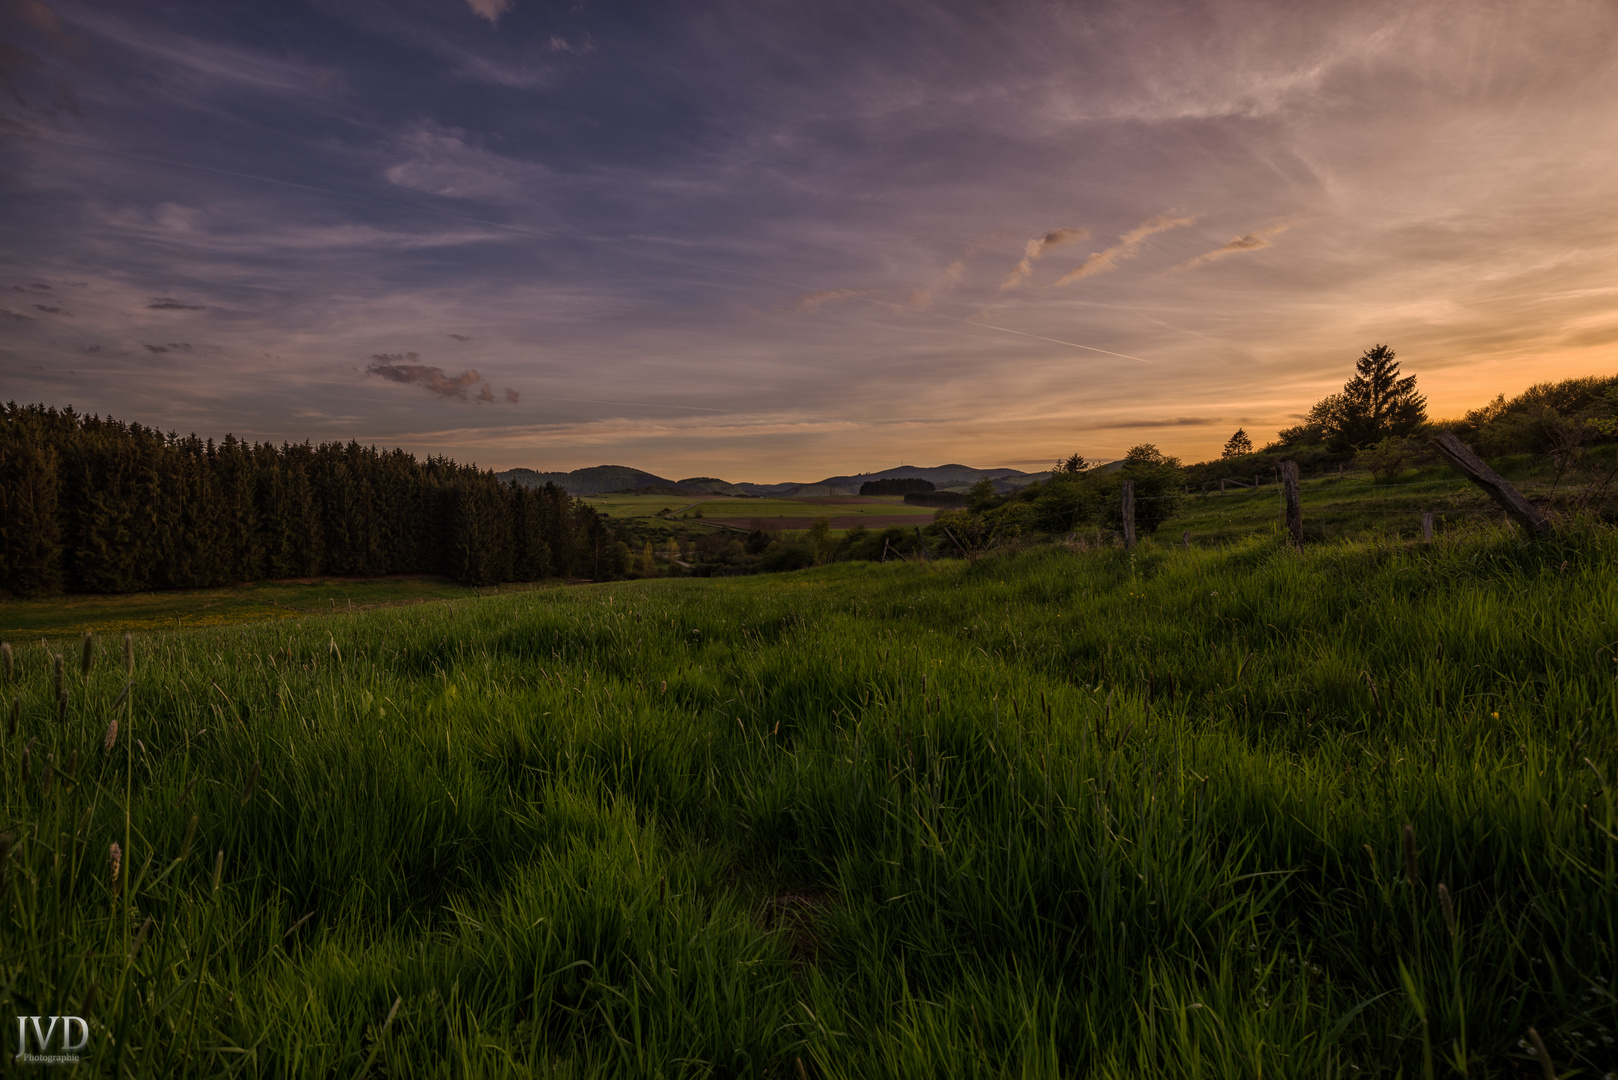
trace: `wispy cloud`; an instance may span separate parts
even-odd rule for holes
[[[497,24],[499,17],[511,8],[513,0],[467,0],[468,5],[475,14],[486,19],[493,24]]]
[[[163,344],[144,344],[144,349],[153,354],[165,354],[175,352],[192,352],[192,344],[185,342],[170,342]]]
[[[1053,285],[1059,286],[1114,269],[1119,263],[1134,257],[1148,238],[1159,233],[1192,224],[1193,218],[1162,215],[1149,219],[1121,236],[1118,243],[1102,251],[1091,253],[1081,265],[1060,277]]]
[[[1127,429],[1143,429],[1205,426],[1219,424],[1225,421],[1219,417],[1180,416],[1166,419],[1151,419],[1125,420],[1095,425],[1098,430]]]
[[[811,314],[828,304],[850,301],[867,295],[871,290],[845,289],[818,290],[798,295],[786,309],[793,314]]]
[[[494,154],[469,144],[463,131],[424,125],[402,139],[400,148],[408,158],[385,169],[386,178],[395,185],[436,195],[460,198],[514,198],[549,175],[544,167]]]
[[[1197,256],[1172,268],[1170,272],[1180,272],[1190,270],[1231,255],[1260,250],[1273,246],[1272,237],[1285,231],[1290,225],[1285,223],[1264,229],[1258,230],[1233,239],[1221,246]]]
[[[205,310],[205,306],[188,304],[169,297],[158,297],[145,306],[151,310],[175,310],[198,311]]]
[[[1026,243],[1024,256],[1000,287],[1003,292],[1024,283],[1032,274],[1035,262],[1050,250],[1058,246],[1086,238],[1090,234],[1084,228],[1058,227],[1039,237],[1032,238]]]
[[[935,293],[939,290],[959,284],[963,280],[966,264],[964,256],[950,263],[938,280],[927,286],[914,290],[907,299],[908,305],[924,310],[930,308]]]

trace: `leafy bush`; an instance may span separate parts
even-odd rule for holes
[[[803,541],[776,541],[771,543],[757,562],[757,569],[763,572],[779,572],[803,569],[816,565],[817,553],[813,546]]]
[[[1369,470],[1378,481],[1389,481],[1394,479],[1410,468],[1432,463],[1436,460],[1436,456],[1426,441],[1408,437],[1393,436],[1382,440],[1361,451],[1355,458],[1356,467]]]

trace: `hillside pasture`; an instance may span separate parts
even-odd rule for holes
[[[1299,487],[1306,542],[1367,539],[1380,536],[1410,538],[1420,536],[1422,512],[1433,511],[1437,533],[1502,522],[1502,510],[1479,489],[1445,466],[1411,471],[1397,480],[1381,483],[1363,471],[1305,477]],[[1235,543],[1256,535],[1275,535],[1281,528],[1282,488],[1270,473],[1257,489],[1230,486],[1225,493],[1195,491],[1183,501],[1179,512],[1162,526],[1160,540],[1178,541],[1188,531],[1194,545]],[[1578,494],[1575,485],[1557,487],[1541,478],[1516,478],[1515,486],[1538,502]]]

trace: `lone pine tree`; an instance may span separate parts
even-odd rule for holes
[[[1315,410],[1325,412],[1327,442],[1335,449],[1358,449],[1389,437],[1410,435],[1426,421],[1426,397],[1416,391],[1416,376],[1401,377],[1394,351],[1386,345],[1378,344],[1363,354],[1356,364],[1356,374],[1345,385],[1342,393],[1320,403]]]
[[[1251,439],[1245,431],[1239,428],[1230,438],[1225,445],[1222,454],[1222,459],[1229,459],[1252,453],[1254,449]]]

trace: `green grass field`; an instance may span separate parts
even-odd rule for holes
[[[586,586],[135,636],[132,691],[115,644],[101,638],[87,679],[74,642],[17,638],[0,765],[0,818],[12,844],[0,893],[0,1015],[83,1014],[93,1034],[81,1071],[140,1076],[1197,1077],[1540,1076],[1527,1029],[1544,1037],[1559,1077],[1601,1075],[1618,1067],[1617,938],[1618,535],[1572,524],[1555,540],[1530,543],[1492,526],[1457,528],[1432,546],[1381,539],[1312,544],[1301,557],[1262,537],[1209,548],[1025,552],[964,562],[841,564],[788,575]],[[50,651],[64,654],[60,702]]]
[[[1300,503],[1304,519],[1306,540],[1312,542],[1394,536],[1412,538],[1420,535],[1422,513],[1429,510],[1435,514],[1435,532],[1471,528],[1486,522],[1501,522],[1501,510],[1480,490],[1445,467],[1413,471],[1397,482],[1378,483],[1364,472],[1305,479],[1300,486]],[[1265,477],[1258,489],[1231,488],[1224,493],[1194,494],[1184,502],[1181,512],[1163,526],[1161,539],[1178,541],[1184,532],[1190,532],[1194,545],[1221,544],[1239,541],[1255,534],[1274,534],[1281,528],[1281,489],[1272,477]],[[1547,482],[1517,480],[1517,487],[1538,497],[1548,497],[1552,486]]]
[[[518,584],[495,587],[470,587],[443,577],[413,576],[363,579],[320,578],[302,582],[263,582],[221,589],[193,589],[117,595],[72,594],[41,599],[0,601],[0,640],[31,641],[41,638],[76,637],[87,631],[103,635],[131,631],[179,630],[368,609],[376,606],[473,597],[501,591],[523,591],[537,586]]]
[[[722,497],[681,498],[661,495],[604,495],[584,497],[584,501],[610,517],[649,517],[667,509],[680,513],[694,513],[699,506],[705,519],[758,519],[767,524],[777,519],[812,520],[823,517],[908,515],[922,522],[930,519],[937,509],[906,505],[900,496],[841,497],[833,499],[738,498]]]

